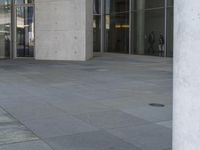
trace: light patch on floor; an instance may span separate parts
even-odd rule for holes
[[[0,145],[11,144],[11,143],[15,143],[27,141],[38,140],[38,138],[29,130],[15,119],[2,109],[0,107]]]

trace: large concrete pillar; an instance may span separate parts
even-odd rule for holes
[[[93,56],[93,30],[92,26],[93,22],[93,0],[35,0],[35,22],[36,22],[35,26],[36,42],[35,41],[36,48],[36,59],[45,60],[79,60],[83,61],[88,59]]]
[[[137,40],[136,38],[137,42],[137,54],[144,54],[144,48],[145,48],[144,44],[145,32],[145,13],[144,8],[145,10],[145,0],[137,0]]]
[[[174,24],[175,28],[174,33],[174,91],[174,110],[173,115],[174,119],[173,128],[173,150],[200,150],[200,0],[175,0],[175,9],[174,16],[175,14]]]

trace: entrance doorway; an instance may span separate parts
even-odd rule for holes
[[[16,9],[16,57],[34,57],[34,43],[35,39],[34,34],[34,7],[32,6],[17,6]]]
[[[13,59],[18,58],[27,58],[34,57],[35,36],[34,31],[34,5],[34,1],[20,0],[14,0],[10,1],[4,0],[2,3],[0,0],[0,59],[3,58],[9,58]]]

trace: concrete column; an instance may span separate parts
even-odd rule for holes
[[[145,10],[144,12],[145,6],[145,0],[137,0],[137,47],[136,51],[137,49],[137,54],[144,54],[144,49],[145,45],[144,47],[145,30]]]
[[[175,25],[174,34],[174,93],[174,110],[173,115],[174,119],[173,128],[173,150],[196,150],[200,149],[200,0],[175,0],[175,11],[174,13],[175,17],[174,22],[175,20],[174,27]]]
[[[35,54],[37,59],[44,60],[79,60],[83,61],[88,59],[93,56],[93,30],[92,26],[93,22],[93,0],[35,0],[35,28],[36,40],[35,44],[36,50]]]

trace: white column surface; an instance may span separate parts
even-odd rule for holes
[[[200,0],[176,0],[174,5],[175,9],[174,16],[175,14],[174,23],[174,70],[174,110],[173,115],[174,119],[173,128],[173,150],[200,150]]]
[[[93,0],[35,0],[35,22],[36,44],[35,42],[36,48],[36,59],[45,60],[74,60],[83,61],[88,59],[92,57],[93,53],[93,30],[92,26],[93,22]]]

